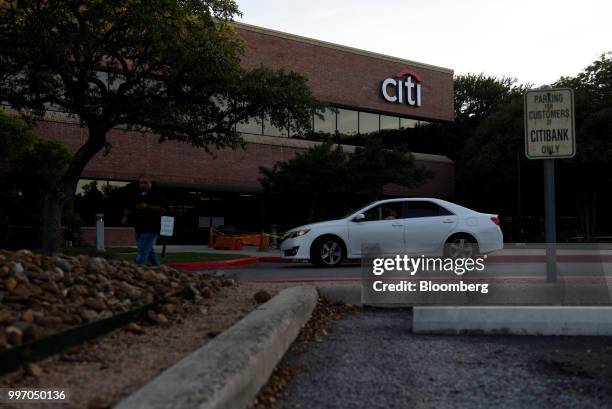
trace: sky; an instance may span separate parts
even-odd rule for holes
[[[612,0],[516,0],[512,1],[492,0],[422,0],[378,0],[374,1],[356,0],[345,1],[319,0],[300,1],[282,0],[236,0],[244,16],[237,21],[410,60],[454,69],[455,74],[484,73],[488,75],[514,77],[521,83],[537,86],[553,83],[562,76],[574,76],[598,58],[603,52],[612,51]]]

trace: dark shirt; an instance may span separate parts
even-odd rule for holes
[[[152,188],[151,190],[145,192],[139,189],[136,190],[132,205],[132,214],[131,220],[137,234],[140,233],[149,233],[160,234],[160,222],[162,214],[160,211],[146,208],[141,210],[135,206],[142,203],[152,206],[157,206],[166,207],[162,195],[157,190]]]

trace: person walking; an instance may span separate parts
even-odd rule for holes
[[[157,238],[160,232],[160,225],[161,217],[165,210],[163,197],[157,189],[153,188],[153,184],[149,178],[144,176],[139,178],[138,187],[130,207],[125,209],[121,224],[127,224],[129,216],[135,230],[135,236],[137,247],[137,253],[133,263],[140,265],[144,264],[148,262],[155,266],[160,266],[160,260],[155,251],[155,246]]]

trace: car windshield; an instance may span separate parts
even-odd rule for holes
[[[339,218],[342,219],[347,218],[352,215],[356,213],[357,211],[362,210],[374,203],[375,202],[367,202],[369,203],[359,206],[355,207],[347,213],[341,217]]]

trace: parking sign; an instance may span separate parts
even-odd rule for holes
[[[173,234],[174,221],[174,217],[166,216],[162,216],[161,219],[161,223],[160,236],[172,236]]]
[[[528,159],[545,159],[570,158],[575,155],[575,123],[573,90],[568,88],[530,90],[525,94],[524,105],[525,139],[525,152]]]

